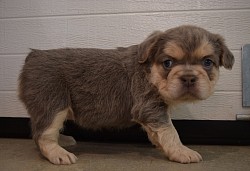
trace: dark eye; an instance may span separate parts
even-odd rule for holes
[[[203,62],[203,66],[208,69],[210,69],[213,65],[213,61],[210,59],[204,59]]]
[[[164,68],[166,69],[170,69],[172,67],[173,63],[173,61],[168,59],[169,60],[165,60],[163,63]]]

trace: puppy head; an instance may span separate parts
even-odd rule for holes
[[[226,46],[223,38],[219,35],[211,33],[201,28],[193,26],[180,26],[163,32],[157,31],[152,34],[143,42],[139,46],[138,55],[138,62],[142,64],[146,64],[150,66],[150,72],[148,76],[149,81],[157,87],[159,92],[166,102],[173,103],[188,101],[202,100],[207,98],[212,94],[219,75],[219,67],[223,66],[227,69],[231,69],[234,62],[234,58],[232,54]]]

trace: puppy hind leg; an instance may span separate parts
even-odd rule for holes
[[[171,120],[168,125],[160,127],[161,128],[153,128],[149,125],[145,125],[144,127],[148,134],[149,138],[153,144],[155,144],[162,149],[169,160],[181,163],[195,163],[201,161],[202,159],[201,155],[195,151],[190,149],[182,144],[180,140],[177,132],[172,124]]]
[[[64,147],[76,145],[77,144],[75,139],[71,136],[67,136],[62,134],[59,134],[58,142],[60,146]]]
[[[58,142],[60,146],[64,147],[76,145],[77,144],[75,139],[71,136],[63,135],[64,134],[59,134]],[[73,112],[71,108],[70,107],[67,115],[67,118],[65,119],[70,120],[74,121],[75,120]]]
[[[76,163],[77,158],[74,154],[67,151],[60,146],[59,146],[58,142],[59,134],[60,129],[61,129],[69,111],[69,108],[66,109],[61,111],[56,114],[54,119],[50,126],[40,135],[37,142],[41,152],[51,163],[56,164],[71,164]]]

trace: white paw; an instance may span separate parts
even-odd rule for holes
[[[74,154],[67,151],[61,147],[59,146],[58,146],[54,148],[46,154],[43,155],[52,163],[58,165],[67,165],[76,163],[77,159],[78,159]]]
[[[168,157],[170,161],[173,161],[181,163],[196,163],[202,161],[202,159],[201,155],[197,152],[188,148],[188,147],[181,145],[173,147],[172,147],[168,149],[167,153],[167,157]]]

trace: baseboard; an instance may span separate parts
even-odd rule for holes
[[[198,120],[174,120],[173,123],[175,126],[183,143],[186,144],[207,144],[230,145],[250,145],[250,122],[246,121],[220,121],[214,120],[210,121]],[[146,133],[139,126],[135,126],[131,128],[122,130],[104,130],[94,131],[83,129],[79,127],[72,122],[69,121],[65,123],[65,127],[63,131],[64,134],[73,136],[79,141],[98,141],[105,142],[138,143],[149,143]],[[0,117],[0,137],[5,138],[31,138],[30,122],[29,118],[16,118]]]

